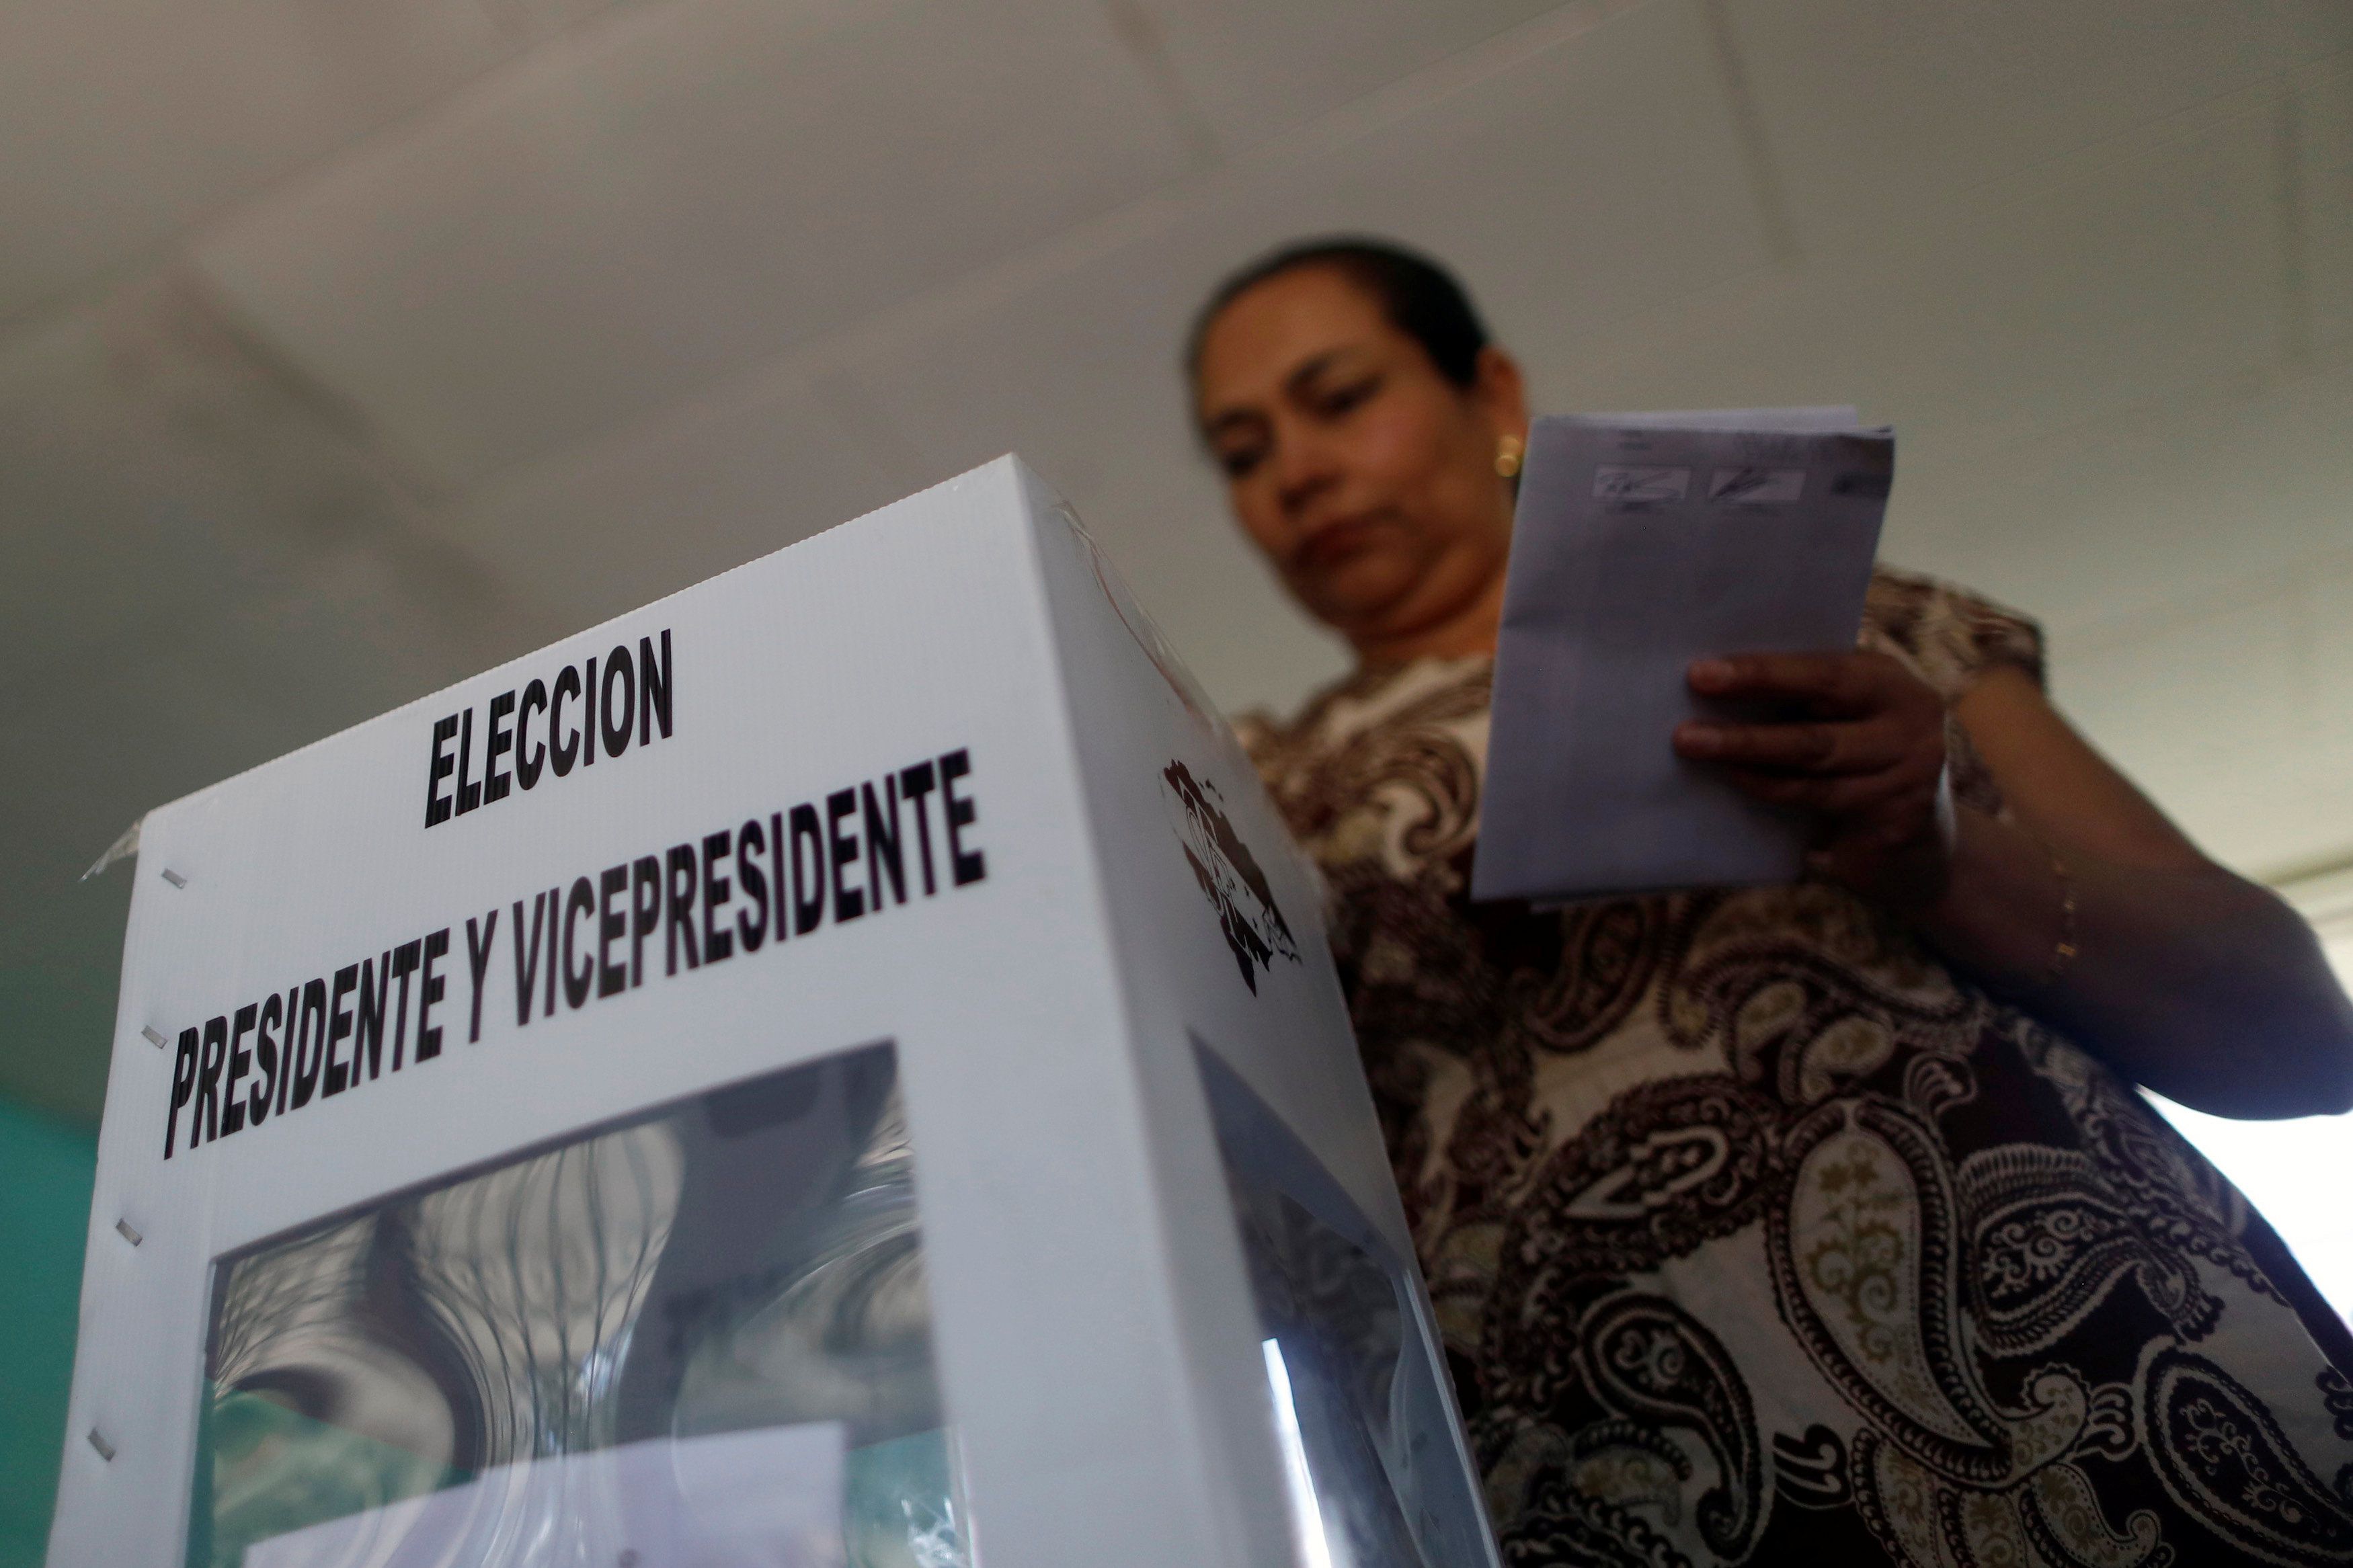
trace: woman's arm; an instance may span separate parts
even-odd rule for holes
[[[2127,1076],[2184,1104],[2221,1115],[2260,1119],[2353,1110],[2353,1012],[2306,925],[2273,895],[2212,863],[2072,729],[2022,670],[1990,670],[1953,709],[2003,793],[2015,824],[1953,805],[1944,791],[1944,701],[1897,662],[1880,655],[1750,656],[1694,666],[1693,686],[1705,694],[1793,702],[1807,717],[1783,723],[1684,725],[1675,738],[1683,754],[1717,763],[1748,794],[1820,814],[1817,868],[1903,913],[1952,961],[2058,1026]]]

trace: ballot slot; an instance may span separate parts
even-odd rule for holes
[[[959,1465],[936,1374],[910,1142],[892,1045],[865,1046],[715,1090],[406,1191],[216,1261],[186,1557],[193,1568],[425,1568],[589,1563],[668,1568],[758,1561],[783,1568],[961,1568],[972,1559]]]

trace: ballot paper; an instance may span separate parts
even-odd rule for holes
[[[1515,519],[1495,671],[1489,753],[1472,896],[1554,904],[1610,893],[1790,880],[1801,870],[1806,823],[1755,801],[1672,750],[1672,731],[1683,720],[1762,716],[1693,694],[1685,672],[1698,658],[1744,652],[1845,649],[1854,646],[1893,471],[1893,431],[1861,427],[1852,408],[1799,408],[1538,418],[1532,426]]]

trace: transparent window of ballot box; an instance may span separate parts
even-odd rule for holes
[[[1484,1523],[1451,1440],[1451,1410],[1438,1381],[1443,1373],[1417,1281],[1335,1181],[1237,1074],[1197,1037],[1195,1044],[1261,1323],[1270,1395],[1302,1568],[1438,1568],[1485,1562]]]
[[[892,1047],[878,1044],[758,1078],[386,1199],[217,1263],[187,1553],[189,1568],[961,1568],[971,1562],[955,1444],[935,1378],[913,1163]]]

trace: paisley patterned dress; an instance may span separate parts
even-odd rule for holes
[[[1826,883],[1613,899],[1548,912],[1466,900],[1486,738],[1490,666],[1481,658],[1360,673],[1316,697],[1293,723],[1241,726],[1271,794],[1327,880],[1334,946],[1505,1559],[1510,1564],[1902,1563],[1915,1568],[2353,1563],[2353,1339],[2243,1198],[2099,1060],[1955,973],[1895,919]],[[1882,571],[1871,590],[1862,645],[1895,655],[1951,699],[1999,663],[2041,674],[2040,636],[2026,620],[1927,580]],[[1999,812],[2000,796],[1956,724],[1949,735],[1960,796]]]

